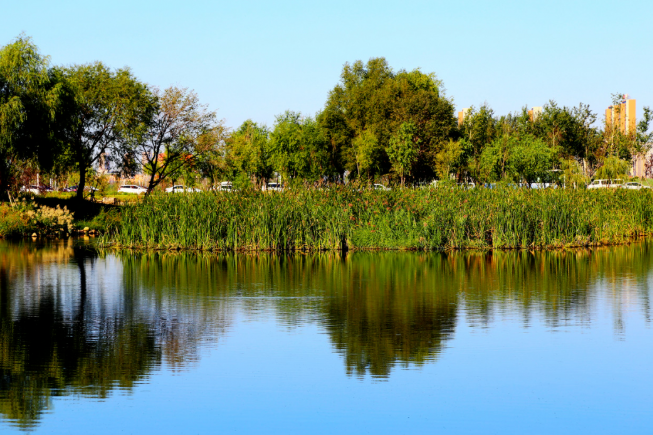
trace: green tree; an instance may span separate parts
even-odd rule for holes
[[[484,149],[480,160],[482,177],[483,181],[500,181],[523,182],[530,184],[540,181],[547,181],[551,178],[551,172],[555,158],[555,150],[550,147],[541,139],[529,134],[520,137],[517,133],[505,133]]]
[[[302,118],[301,114],[286,110],[284,114],[277,116],[274,128],[270,136],[270,160],[274,168],[285,178],[290,179],[297,178],[316,181],[323,175],[329,175],[334,171],[330,165],[329,150],[329,145],[320,125],[312,117]]]
[[[542,140],[531,135],[525,135],[511,151],[509,162],[510,171],[514,174],[513,178],[518,181],[528,183],[529,186],[536,182],[545,182],[550,180],[555,153],[554,149],[550,147]]]
[[[504,134],[483,148],[480,158],[478,160],[478,175],[474,178],[480,181],[488,182],[505,180],[514,181],[514,174],[509,171],[509,159],[513,148],[517,145],[518,139],[515,135]]]
[[[627,175],[630,166],[629,162],[620,158],[616,156],[607,156],[601,163],[601,165],[596,172],[596,177],[600,179],[615,179],[622,178]]]
[[[401,182],[402,188],[405,183],[405,176],[411,174],[412,168],[418,156],[418,146],[421,140],[416,136],[417,128],[411,123],[402,123],[399,128],[396,134],[392,136],[386,149],[390,161],[395,172],[399,175]]]
[[[150,122],[156,99],[143,83],[139,82],[128,69],[112,70],[99,62],[95,63],[55,69],[55,75],[74,96],[66,102],[63,114],[65,121],[61,125],[71,159],[76,162],[79,177],[78,198],[82,198],[88,169],[99,163],[101,159],[105,162],[111,162],[119,166],[129,164],[133,153],[133,142],[128,138],[133,138],[138,130]]]
[[[222,181],[227,177],[232,175],[233,169],[229,164],[227,152],[227,142],[230,136],[226,128],[217,128],[199,139],[206,144],[202,146],[205,151],[195,156],[195,165],[200,174],[210,180],[211,185],[215,185],[217,181]]]
[[[374,133],[368,130],[364,130],[360,135],[356,136],[353,142],[353,147],[355,154],[358,178],[362,177],[363,173],[366,173],[368,177],[372,176],[380,170],[379,163],[382,159],[380,155],[383,151]]]
[[[358,172],[360,153],[360,138],[372,131],[382,151],[388,148],[390,139],[402,123],[408,122],[413,124],[420,139],[417,150],[417,160],[413,168],[418,176],[425,177],[433,174],[434,159],[442,142],[455,137],[456,127],[452,102],[445,97],[442,84],[433,73],[425,74],[417,69],[409,72],[402,70],[395,73],[384,58],[372,58],[365,64],[360,61],[344,65],[340,82],[330,92],[324,109],[317,118],[324,130],[331,156],[337,156],[337,163],[332,165],[340,171]],[[386,173],[391,168],[388,156],[381,151],[371,166],[380,168],[379,173]]]
[[[643,113],[642,117],[640,121],[637,125],[637,139],[642,148],[646,150],[652,145],[653,141],[653,130],[649,131],[653,122],[653,113],[649,106],[644,106],[643,109]]]
[[[441,180],[447,180],[450,176],[455,168],[458,164],[463,151],[462,146],[460,141],[455,141],[451,139],[443,143],[435,157],[435,166],[437,174]]]
[[[550,101],[543,109],[542,113],[534,122],[534,135],[542,139],[553,149],[557,150],[560,159],[576,159],[581,162],[584,171],[587,175],[597,163],[597,152],[601,147],[601,133],[594,125],[597,115],[590,110],[588,105],[582,104],[572,108],[564,107],[559,107],[555,101]]]
[[[12,170],[21,161],[34,159],[44,171],[52,168],[56,156],[59,151],[59,143],[55,127],[56,117],[63,91],[61,84],[54,79],[48,70],[49,58],[41,55],[31,39],[21,35],[14,42],[0,49],[0,194],[7,192],[11,178],[17,174]]]
[[[589,179],[584,174],[581,165],[574,159],[565,159],[560,162],[562,182],[565,187],[578,188],[585,187],[588,183]]]
[[[468,178],[477,182],[481,180],[483,170],[487,169],[487,164],[482,166],[481,157],[486,146],[493,142],[498,137],[498,132],[497,121],[494,117],[494,112],[486,103],[477,110],[472,106],[464,119],[460,128],[462,153],[460,158],[463,166],[460,172],[461,178]]]
[[[244,173],[249,177],[253,177],[258,185],[264,183],[272,174],[272,168],[270,164],[269,137],[269,132],[266,126],[260,126],[251,120],[246,120],[231,136],[227,144],[227,151],[232,165],[237,173]]]

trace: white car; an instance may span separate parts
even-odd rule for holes
[[[119,193],[143,194],[147,192],[147,189],[143,187],[136,185],[122,185],[118,190]]]
[[[599,179],[591,182],[587,187],[589,189],[611,188],[615,188],[619,187],[623,184],[623,180],[617,179],[618,180]]]
[[[633,190],[650,189],[650,187],[649,186],[645,186],[638,182],[625,182],[621,187],[626,189]]]
[[[272,191],[282,191],[283,189],[282,185],[279,183],[274,182],[270,182],[265,185],[263,190]]]
[[[38,195],[42,193],[38,186],[33,185],[29,185],[27,186],[22,186],[20,190],[22,191],[20,192],[28,192],[33,194]]]
[[[372,188],[375,190],[381,190],[386,191],[391,190],[390,188],[385,186],[381,184],[373,184]]]
[[[201,192],[201,190],[196,188],[188,187],[187,188],[182,185],[175,185],[164,190],[169,193],[182,193],[187,192],[185,193]]]
[[[225,182],[221,182],[219,186],[218,186],[216,190],[223,191],[233,191],[233,186],[232,182],[226,181]]]

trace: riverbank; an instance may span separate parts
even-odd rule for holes
[[[624,243],[653,231],[653,193],[649,190],[633,191],[623,190],[547,189],[543,190],[478,188],[466,190],[457,188],[409,189],[387,191],[361,190],[342,187],[324,190],[306,189],[280,192],[223,192],[186,195],[154,195],[141,203],[122,207],[120,220],[112,222],[100,240],[100,246],[136,249],[227,251],[235,250],[268,251],[358,250],[369,249],[430,250],[465,249],[539,249],[594,246]]]

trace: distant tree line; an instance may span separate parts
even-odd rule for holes
[[[393,70],[383,57],[344,65],[339,83],[330,91],[323,110],[310,117],[291,111],[278,115],[272,127],[248,120],[232,131],[189,89],[173,87],[162,90],[139,81],[128,68],[113,70],[100,62],[65,67],[53,66],[28,37],[22,35],[0,50],[0,192],[5,195],[19,186],[22,173],[57,174],[76,172],[79,197],[93,172],[108,167],[128,175],[139,172],[147,175],[149,192],[165,181],[208,179],[213,183],[230,179],[237,183],[260,185],[277,176],[287,183],[311,183],[351,180],[367,183],[380,180],[402,183],[437,179],[479,183],[504,181],[529,183],[564,180],[568,183],[586,183],[592,176],[610,178],[626,174],[634,158],[645,154],[651,143],[651,110],[645,106],[636,131],[622,132],[618,126],[599,122],[587,105],[561,107],[551,100],[535,118],[525,108],[516,113],[498,117],[488,105],[470,109],[459,126],[452,98],[445,94],[443,83],[432,72]],[[653,172],[653,161],[646,166]]]

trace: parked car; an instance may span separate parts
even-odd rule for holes
[[[588,189],[611,188],[618,188],[623,184],[623,180],[619,179],[614,180],[604,179],[600,179],[598,180],[594,180],[588,185]]]
[[[62,189],[62,192],[77,192],[78,188],[77,184],[73,186],[67,187]],[[84,190],[87,191],[97,191],[98,189],[92,186],[85,186]]]
[[[216,190],[221,191],[233,191],[233,183],[229,181],[223,181],[225,182],[221,182],[219,186],[217,186]]]
[[[283,188],[282,184],[274,182],[270,182],[265,185],[263,190],[270,191],[281,191],[284,189]]]
[[[390,188],[385,186],[381,184],[373,184],[372,188],[375,190],[381,190],[386,191],[391,190]]]
[[[541,182],[537,183],[532,183],[530,186],[531,189],[540,189],[553,188],[557,188],[557,185],[553,183],[544,183]]]
[[[627,182],[620,186],[626,189],[633,190],[650,189],[650,187],[649,186],[645,186],[638,182]]]
[[[164,190],[169,193],[182,193],[187,192],[185,193],[201,192],[201,190],[196,188],[190,187],[186,187],[182,185],[175,185]]]
[[[147,189],[143,187],[136,185],[122,185],[118,190],[119,193],[143,194],[147,192]]]
[[[40,190],[39,186],[33,185],[26,185],[21,187],[20,191],[22,192],[31,193],[37,195],[44,193]]]

